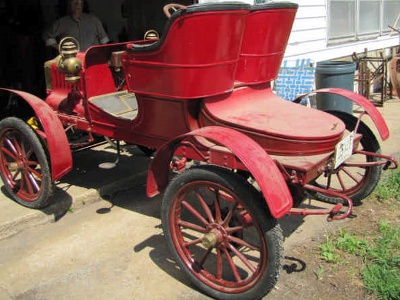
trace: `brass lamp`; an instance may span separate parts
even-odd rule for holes
[[[71,37],[67,37],[62,39],[59,45],[59,51],[60,55],[57,57],[57,61],[56,66],[58,71],[66,75],[65,78],[66,82],[75,83],[80,80],[79,72],[82,68],[82,63],[80,59],[75,56],[79,51],[79,44],[76,39]]]

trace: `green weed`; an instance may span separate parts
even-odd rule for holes
[[[365,257],[367,264],[365,268],[362,272],[362,278],[367,289],[371,292],[378,295],[380,299],[400,299],[400,225],[392,227],[386,222],[380,222],[378,230],[379,235],[375,238],[369,250],[365,255]]]
[[[330,263],[338,264],[340,257],[335,242],[336,241],[327,235],[326,240],[326,242],[320,245],[319,246],[321,258]]]
[[[400,201],[400,168],[398,168],[398,169],[390,171],[388,171],[387,176],[382,179],[374,191],[372,195],[372,197],[378,200],[379,201],[384,202],[390,200],[394,200],[399,203]]]
[[[342,252],[346,252],[352,254],[358,255],[359,256],[367,250],[367,241],[359,238],[349,233],[344,229],[339,229],[339,232],[335,236],[331,237],[327,234],[326,242],[320,245],[319,246],[321,258],[330,263],[334,263],[335,264],[340,263],[344,263],[344,260],[340,258]]]
[[[318,269],[317,267],[313,272],[317,279],[317,280],[321,280],[323,277],[324,271],[325,273],[325,269],[321,264],[319,267],[318,265]]]
[[[389,220],[379,222],[375,231],[361,233],[355,232],[349,232],[344,229],[340,229],[334,236],[327,236],[326,242],[319,246],[321,258],[330,263],[335,264],[335,267],[346,264],[345,257],[349,255],[357,256],[361,259],[360,274],[365,286],[368,291],[379,299],[389,300],[400,299],[400,224]],[[400,168],[389,173],[379,184],[372,196],[380,202],[388,202],[393,205],[394,211],[399,210],[400,206]]]
[[[348,253],[353,254],[360,256],[366,251],[367,251],[368,245],[367,241],[358,237],[353,234],[348,233],[345,229],[340,229],[339,232],[339,237],[338,237],[336,242],[338,248]]]
[[[363,263],[361,267],[361,276],[365,286],[370,293],[377,295],[378,299],[400,299],[400,225],[392,227],[388,222],[380,222],[376,233],[377,237],[369,242],[356,234],[351,234],[342,228],[333,238],[328,236],[325,243],[319,246],[321,258],[330,263],[337,264],[346,264],[345,256],[349,254],[355,255],[360,257]]]

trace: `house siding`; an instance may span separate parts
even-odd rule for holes
[[[366,49],[369,51],[392,48],[399,45],[399,35],[388,35],[382,36],[372,39],[350,42],[344,44],[332,45],[328,45],[328,31],[327,0],[291,0],[299,5],[299,7],[293,27],[286,50],[285,57],[287,59],[310,58],[316,62],[321,61],[334,59],[349,56],[355,52],[360,53]]]
[[[316,62],[320,61],[336,59],[349,56],[355,53],[361,53],[366,50],[371,51],[383,49],[389,49],[399,45],[399,34],[385,35],[374,38],[332,45],[328,45],[328,13],[327,0],[288,0],[292,2],[299,4],[299,8],[296,17],[286,50],[285,55],[285,59],[298,59],[309,58]],[[224,0],[199,0],[199,3],[220,1]],[[241,1],[251,4],[255,2],[252,0],[243,0]]]

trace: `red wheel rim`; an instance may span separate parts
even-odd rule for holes
[[[257,222],[253,222],[253,218],[236,194],[222,186],[213,182],[201,181],[195,181],[183,186],[174,197],[169,211],[170,229],[172,241],[179,256],[189,271],[203,283],[215,290],[225,293],[243,293],[259,282],[266,271],[268,257],[265,238]]]
[[[43,180],[40,163],[38,162],[36,154],[32,146],[23,134],[19,130],[7,128],[0,135],[0,169],[6,183],[15,195],[24,201],[31,202],[36,201],[42,191],[42,184]]]

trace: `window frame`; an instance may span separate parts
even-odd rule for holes
[[[391,0],[373,0],[369,1],[363,0],[327,0],[327,39],[328,45],[337,44],[342,44],[350,42],[353,42],[378,38],[380,36],[390,35],[392,32],[388,26],[394,24],[383,24],[385,20],[390,19],[391,16],[385,15],[386,4],[390,7],[391,2],[395,2]],[[344,2],[341,4],[347,4],[355,3],[353,19],[355,24],[347,24],[349,29],[348,33],[345,33],[341,36],[337,35],[337,32],[332,31],[331,29],[334,22],[331,18],[334,18],[332,7],[334,2]],[[379,11],[378,13],[379,19],[377,28],[371,29],[370,32],[361,32],[362,28],[362,23],[361,9],[363,1],[368,2],[376,2],[379,6]],[[400,12],[400,4],[399,8],[398,15]],[[366,10],[367,14],[370,11]],[[337,23],[341,20],[336,20]],[[342,24],[346,25],[345,23]]]

